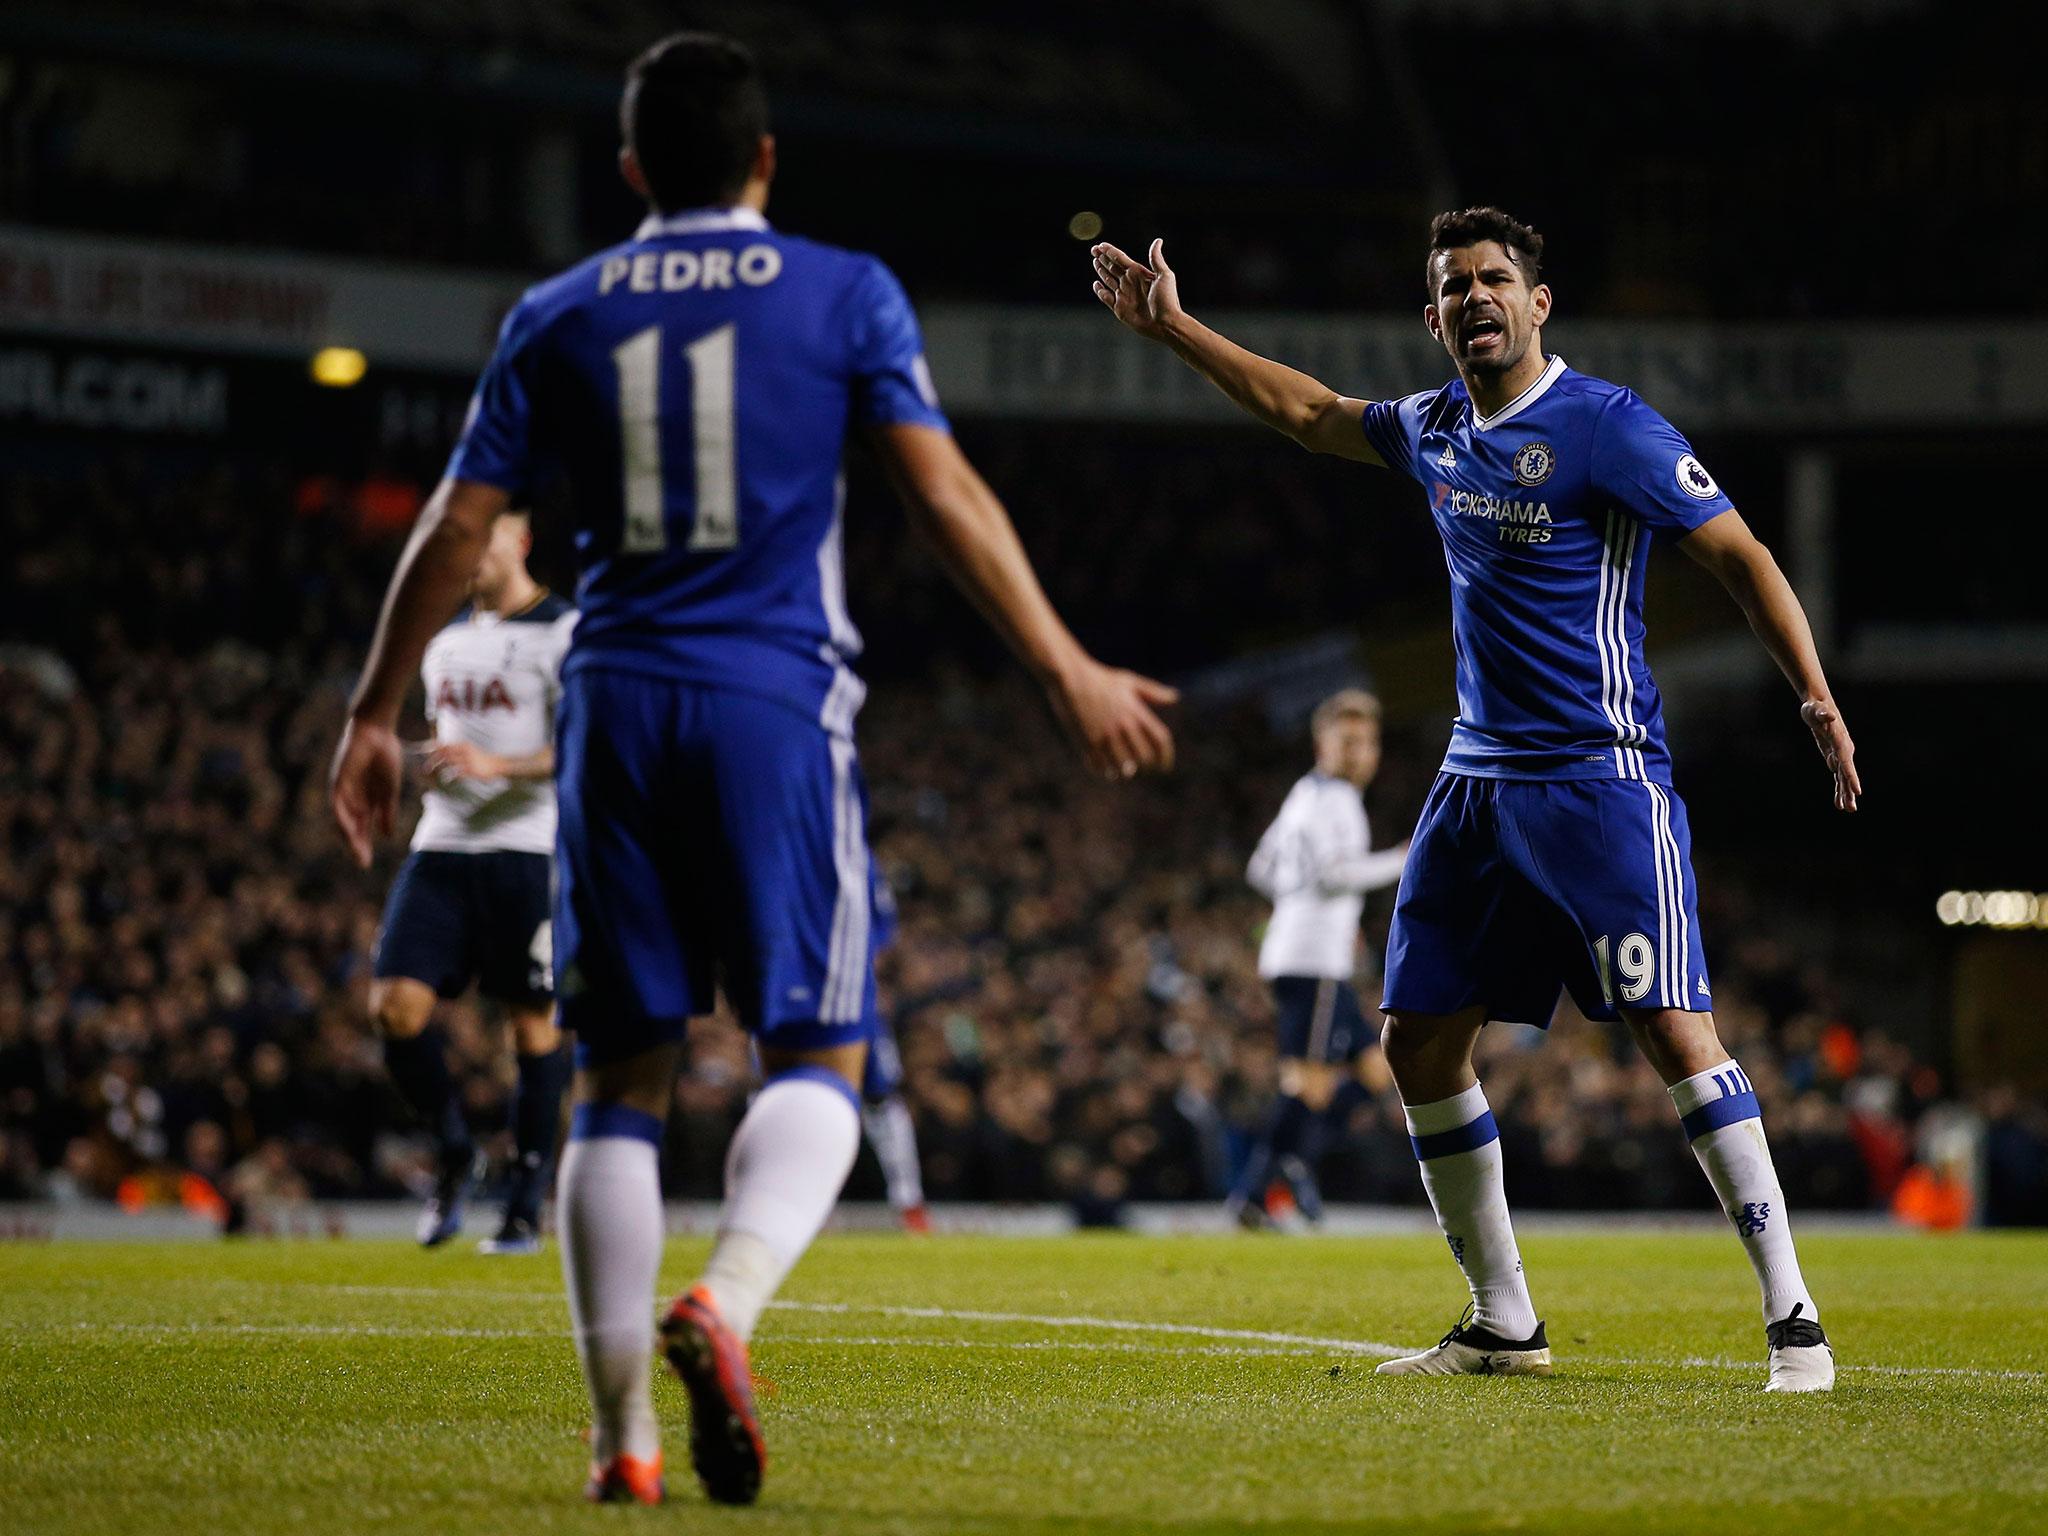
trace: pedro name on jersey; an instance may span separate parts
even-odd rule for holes
[[[562,662],[579,615],[560,596],[545,594],[527,610],[507,616],[465,610],[430,641],[421,666],[428,714],[436,742],[466,741],[494,755],[527,758],[551,744]],[[530,779],[455,779],[428,784],[413,849],[464,852],[508,851],[553,854],[558,812],[552,778]]]
[[[1491,416],[1478,416],[1461,379],[1439,389],[1367,406],[1363,429],[1383,460],[1423,485],[1451,574],[1459,710],[1443,770],[1483,777],[1558,779],[1614,777],[1670,783],[1660,699],[1644,658],[1643,591],[1650,547],[1657,532],[1679,538],[1733,507],[1681,434],[1631,391],[1574,371],[1555,356],[1531,387]]]
[[[926,365],[920,330],[902,287],[878,259],[782,233],[746,207],[648,217],[634,237],[531,289],[507,317],[498,348],[480,383],[449,475],[521,492],[554,475],[572,490],[580,620],[565,668],[625,671],[762,694],[801,710],[847,736],[864,690],[848,665],[862,649],[844,595],[842,453],[850,430],[898,423],[946,429]]]

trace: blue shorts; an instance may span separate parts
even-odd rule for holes
[[[785,704],[750,694],[586,667],[567,678],[557,717],[559,873],[555,929],[563,1024],[576,1030],[579,1063],[608,1062],[682,1039],[689,1018],[711,1013],[720,984],[744,1026],[768,1049],[814,1050],[866,1039],[874,1010],[865,791],[852,742]]]
[[[1321,1063],[1347,1063],[1357,1058],[1369,1042],[1369,1030],[1354,989],[1346,981],[1303,976],[1284,976],[1271,979],[1270,988],[1276,1005],[1280,1058]]]
[[[872,1019],[861,1092],[864,1100],[871,1104],[878,1104],[900,1092],[904,1077],[900,1055],[892,1028],[877,1008]],[[898,913],[894,895],[879,866],[871,862],[871,953],[878,956],[893,943],[898,925]]]
[[[1613,1021],[1622,1009],[1710,1010],[1711,999],[1699,931],[1688,825],[1683,801],[1667,786],[1633,780],[1507,781],[1444,773],[1435,782],[1415,831],[1389,935],[1383,1008],[1392,1013],[1448,1014],[1483,1004],[1487,1018],[1547,1026],[1563,988],[1588,1018]]]
[[[552,994],[550,859],[547,854],[511,851],[422,850],[411,853],[401,866],[390,892],[375,949],[372,973],[379,978],[408,978],[425,983],[444,999],[460,996],[474,979],[484,995],[510,1003],[545,1003]]]
[[[861,1089],[862,1099],[871,1104],[878,1104],[893,1096],[901,1090],[904,1075],[900,1056],[892,1030],[887,1022],[878,1017],[873,1022]]]

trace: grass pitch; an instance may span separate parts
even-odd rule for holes
[[[1754,1285],[1735,1241],[1720,1233],[1536,1234],[1522,1244],[1559,1366],[1553,1379],[1376,1379],[1382,1346],[1429,1344],[1455,1319],[1463,1290],[1439,1240],[1408,1236],[1355,1239],[828,1237],[805,1259],[756,1340],[771,1461],[762,1504],[737,1512],[706,1505],[688,1469],[681,1390],[661,1380],[672,1498],[665,1510],[582,1506],[584,1402],[568,1340],[555,1256],[505,1260],[364,1241],[206,1246],[0,1245],[0,1530],[16,1536],[68,1533],[464,1533],[639,1531],[988,1533],[1271,1530],[1858,1533],[2048,1532],[2048,1236],[1809,1236],[1801,1250],[1844,1369],[1830,1398],[1766,1397]],[[702,1260],[702,1241],[672,1242],[664,1279],[679,1286]]]

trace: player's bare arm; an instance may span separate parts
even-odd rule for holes
[[[1756,634],[1801,699],[1800,712],[1833,778],[1835,807],[1853,813],[1862,792],[1853,743],[1829,689],[1802,606],[1767,547],[1753,535],[1738,512],[1730,510],[1716,516],[1682,540],[1680,547],[1716,577],[1744,612]]]
[[[1316,869],[1315,882],[1319,890],[1328,895],[1362,895],[1394,884],[1400,879],[1410,844],[1405,840],[1399,844],[1379,850],[1348,850],[1325,859]]]
[[[457,740],[435,744],[423,755],[422,768],[429,778],[447,780],[497,780],[520,781],[545,780],[553,777],[555,758],[552,746],[522,756],[491,753],[471,742]]]
[[[1342,396],[1311,376],[1244,349],[1196,320],[1181,307],[1176,275],[1163,257],[1163,240],[1153,240],[1146,262],[1137,261],[1110,243],[1093,246],[1094,294],[1128,329],[1165,345],[1250,415],[1314,452],[1331,454],[1374,465],[1384,463],[1361,429],[1366,401]]]
[[[1177,700],[1176,690],[1130,671],[1103,666],[1081,647],[1047,599],[1003,505],[946,431],[910,423],[875,428],[873,439],[891,479],[915,523],[937,550],[955,582],[1047,690],[1057,711],[1094,771],[1111,778],[1171,769],[1175,755],[1171,732],[1155,711]]]
[[[499,488],[477,482],[444,480],[424,508],[394,572],[330,773],[330,808],[358,864],[369,867],[375,839],[394,831],[402,773],[402,748],[395,730],[399,710],[431,637],[452,617],[466,597],[494,521],[509,505],[509,495]]]

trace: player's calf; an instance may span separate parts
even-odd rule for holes
[[[763,1049],[767,1078],[733,1137],[726,1166],[727,1197],[718,1237],[699,1283],[674,1303],[663,1325],[664,1354],[691,1395],[693,1461],[710,1498],[722,1502],[749,1502],[756,1496],[765,1459],[746,1374],[746,1348],[762,1310],[829,1216],[856,1156],[862,1127],[858,1091],[865,1045],[860,1043],[800,1051]]]
[[[865,1130],[884,1175],[888,1202],[908,1231],[929,1231],[915,1130],[909,1110],[900,1094],[892,1092],[880,1098],[865,1101],[862,1114]]]
[[[644,1464],[659,1458],[660,1439],[651,1396],[651,1374],[655,1346],[653,1304],[664,1233],[659,1177],[662,1117],[637,1104],[611,1099],[578,1103],[559,1174],[558,1214],[562,1260],[575,1340],[592,1404],[594,1464],[602,1471],[623,1457]],[[659,1080],[674,1067],[672,1049],[654,1059],[648,1077]],[[655,1097],[651,1092],[639,1095],[642,1104]]]
[[[436,1168],[434,1187],[421,1212],[415,1233],[422,1247],[436,1247],[460,1233],[467,1194],[478,1173],[478,1157],[453,1075],[448,1068],[442,1034],[431,1022],[437,996],[425,982],[405,977],[384,977],[372,982],[370,1012],[382,1038],[385,1064],[394,1088],[433,1139]]]
[[[1470,1081],[1469,1052],[1478,1027],[1477,1018],[1388,1019],[1389,1056],[1404,1098],[1404,1114],[1425,1189],[1454,1259],[1468,1282],[1476,1324],[1492,1339],[1513,1343],[1541,1335],[1541,1324],[1533,1308],[1507,1206],[1498,1127],[1481,1086]],[[1405,1047],[1429,1041],[1431,1034],[1458,1042],[1468,1062],[1459,1072],[1469,1084],[1443,1098],[1422,1101],[1417,1083],[1439,1085],[1444,1078],[1418,1070],[1417,1056]],[[1420,1054],[1440,1054],[1435,1044],[1424,1043]]]
[[[1293,1156],[1311,1111],[1301,1098],[1283,1088],[1272,1101],[1226,1203],[1226,1210],[1242,1225],[1255,1231],[1271,1227],[1265,1197],[1275,1164]]]
[[[1769,1391],[1830,1390],[1834,1379],[1833,1357],[1799,1266],[1781,1186],[1776,1175],[1753,1086],[1740,1066],[1730,1058],[1674,1082],[1669,1091],[1693,1150],[1749,1258],[1759,1281],[1769,1360]],[[1711,1018],[1696,1014],[1710,1030]]]
[[[513,1014],[517,1075],[511,1106],[514,1153],[500,1228],[497,1235],[479,1246],[482,1252],[497,1254],[526,1254],[540,1250],[540,1216],[548,1165],[553,1152],[571,1065],[550,1011],[521,1010]]]

